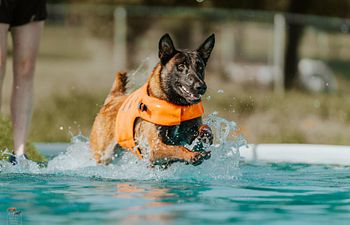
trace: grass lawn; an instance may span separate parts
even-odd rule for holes
[[[93,120],[110,88],[114,77],[112,44],[109,40],[99,39],[89,35],[88,31],[82,28],[69,29],[60,27],[46,26],[36,70],[34,111],[30,132],[30,139],[36,142],[68,142],[73,135],[81,134],[88,136]],[[205,101],[206,113],[218,111],[220,116],[238,122],[242,132],[247,138],[249,143],[303,143],[326,144],[341,144],[350,145],[350,103],[349,92],[343,91],[332,94],[312,94],[299,91],[291,91],[282,96],[275,96],[271,90],[251,86],[241,85],[221,80],[215,74],[207,73],[207,82],[209,89],[205,97]],[[3,106],[1,111],[8,117],[12,78],[11,56],[7,63],[7,74],[5,78]],[[350,82],[344,78],[339,83],[343,90],[347,90]],[[7,138],[6,146],[12,148]],[[345,76],[336,76],[340,79]],[[134,76],[138,79],[138,73]]]

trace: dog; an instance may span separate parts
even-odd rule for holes
[[[210,127],[202,123],[203,107],[200,97],[206,92],[207,86],[204,80],[205,68],[215,43],[215,34],[210,35],[196,50],[179,50],[175,48],[172,40],[168,34],[164,34],[159,41],[159,50],[158,54],[160,61],[155,67],[145,85],[130,95],[126,95],[127,75],[121,72],[117,73],[111,90],[95,119],[90,134],[90,147],[97,164],[107,164],[112,161],[114,154],[119,150],[130,150],[139,158],[147,157],[152,165],[159,165],[166,166],[178,161],[188,164],[197,165],[210,158],[211,152],[203,148],[213,143],[213,137]],[[189,150],[186,146],[190,144],[197,140],[193,150]],[[144,140],[147,144],[142,144]]]

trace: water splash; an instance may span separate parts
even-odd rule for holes
[[[204,119],[204,123],[208,125],[211,127],[214,133],[214,139],[215,143],[213,143],[222,147],[226,147],[234,148],[238,151],[241,146],[247,145],[247,142],[243,135],[237,133],[238,129],[236,122],[227,120],[218,116],[218,112],[214,112],[205,118]]]
[[[234,135],[237,129],[236,123],[232,121],[228,121],[218,116],[215,112],[204,119],[205,123],[209,125],[213,130],[215,143],[211,146],[208,146],[212,153],[211,159],[204,161],[201,165],[197,166],[186,165],[183,163],[175,163],[165,170],[159,167],[151,168],[149,164],[148,160],[138,160],[131,152],[126,152],[115,159],[112,164],[105,166],[97,165],[92,158],[89,147],[88,139],[80,134],[72,138],[71,143],[67,149],[49,161],[45,168],[32,161],[22,158],[18,158],[18,164],[14,166],[5,161],[0,161],[0,173],[11,173],[60,174],[72,176],[93,177],[97,177],[107,179],[149,180],[200,180],[235,179],[240,176],[239,167],[239,147],[247,144],[242,135]]]

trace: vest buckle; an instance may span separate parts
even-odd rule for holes
[[[147,111],[147,107],[144,103],[140,102],[139,104],[138,102],[138,109],[142,112]]]

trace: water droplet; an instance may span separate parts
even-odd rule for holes
[[[58,129],[63,130],[64,128],[62,126]]]

